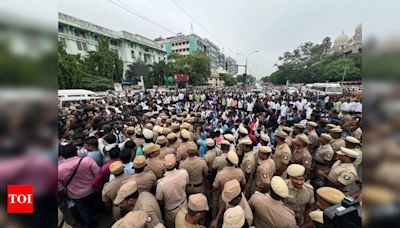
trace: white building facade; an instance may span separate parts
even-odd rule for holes
[[[59,19],[58,23],[59,27],[58,32],[58,39],[63,45],[68,54],[80,54],[83,56],[87,55],[89,51],[98,51],[98,43],[97,41],[99,37],[105,37],[110,40],[109,45],[110,50],[118,54],[123,62],[123,76],[125,76],[125,72],[130,64],[137,62],[143,62],[146,64],[152,65],[162,60],[165,60],[167,54],[161,46],[161,45],[152,40],[139,35],[130,33],[126,31],[114,31],[94,24],[59,12]]]

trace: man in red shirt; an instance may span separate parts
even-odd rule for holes
[[[100,190],[105,183],[108,182],[110,174],[110,172],[109,168],[112,163],[116,161],[120,161],[119,155],[120,151],[120,150],[118,147],[118,145],[113,146],[108,152],[109,155],[111,160],[109,161],[100,168],[100,170],[96,175],[92,183],[92,187],[97,190]]]

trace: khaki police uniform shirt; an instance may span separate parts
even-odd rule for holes
[[[193,156],[195,157],[188,157],[183,161],[179,164],[179,169],[184,169],[188,172],[189,176],[189,184],[199,184],[203,182],[203,172],[207,173],[208,171],[208,167],[205,161],[199,157],[197,156]]]
[[[275,163],[271,158],[268,158],[268,159],[261,161],[257,168],[255,180],[256,181],[256,185],[263,184],[270,184],[270,182],[276,170]]]
[[[258,228],[258,227],[262,228],[266,227],[287,228],[296,228],[296,223],[295,216],[294,212],[284,205],[282,201],[278,201],[273,199],[269,194],[264,194],[257,191],[250,197],[249,204],[253,211],[254,219],[254,226]]]
[[[328,162],[331,161],[334,155],[334,152],[330,144],[325,144],[327,145],[320,145],[319,148],[318,148],[314,158],[315,160],[319,160]],[[320,169],[324,171],[330,168],[328,166],[317,164],[318,169]]]
[[[177,149],[176,154],[176,158],[177,162],[179,162],[185,160],[188,155],[187,152],[188,148],[188,144],[189,140],[188,142],[182,142],[180,146]]]
[[[274,161],[275,162],[276,170],[278,170],[282,164],[289,164],[289,163],[291,160],[292,155],[291,151],[289,147],[286,143],[284,143],[276,147],[274,154],[271,155],[271,157]]]
[[[344,139],[340,138],[339,139],[335,139],[330,143],[333,150],[335,152],[340,150],[340,147],[346,147],[346,144]]]
[[[125,174],[120,175],[122,176],[118,176],[113,180],[105,184],[102,190],[102,198],[103,202],[108,203],[111,205],[115,198],[120,187],[123,183],[125,181],[131,177],[131,175]]]
[[[146,161],[147,166],[145,167],[145,171],[151,171],[156,175],[157,179],[158,179],[162,178],[164,173],[165,173],[166,169],[165,170],[164,162],[157,157],[153,157],[155,158],[148,158]]]
[[[217,156],[219,156],[221,154],[221,150],[218,148],[214,148],[212,149],[207,151],[205,155],[203,156],[208,166],[208,168],[211,172],[212,169],[212,166]]]
[[[158,203],[154,195],[148,192],[143,192],[141,193],[140,193],[136,203],[133,209],[133,211],[143,211],[147,213],[146,226],[144,227],[150,228],[154,228],[157,224],[162,222],[162,216],[160,208]]]
[[[244,173],[253,174],[255,170],[255,164],[256,164],[254,155],[252,151],[245,153],[243,160],[241,164],[241,169],[242,169]]]
[[[175,170],[167,171],[164,175],[164,177],[158,180],[156,194],[156,200],[164,202],[164,208],[170,211],[176,208],[182,204],[186,199],[186,186],[189,182],[189,176],[187,171],[183,169],[181,170],[173,169]]]
[[[290,179],[286,180],[285,180],[288,185],[289,191],[289,195],[291,195],[294,197],[289,197],[284,199],[283,201],[285,205],[295,213],[295,217],[298,225],[302,225],[305,221],[305,212],[307,205],[312,206],[314,202],[314,191],[313,186],[305,182],[302,187],[302,188],[299,189],[294,187],[293,184]]]
[[[286,137],[284,142],[288,144],[289,147],[292,147],[293,143],[293,138],[290,136],[288,136]]]
[[[171,147],[164,147],[160,149],[160,153],[159,157],[158,155],[159,159],[164,160],[165,156],[169,154],[174,154],[176,153],[176,149],[175,149]]]
[[[182,142],[180,140],[176,140],[173,144],[169,144],[168,142],[168,147],[176,149],[174,150],[176,151],[179,146],[180,146]]]
[[[297,164],[303,165],[306,169],[311,169],[312,161],[312,157],[310,153],[307,148],[303,148],[301,149],[297,149],[297,151],[294,151],[292,159],[292,163]]]
[[[358,166],[362,163],[362,151],[358,148],[353,149],[358,152],[358,154],[355,161],[353,163],[354,166],[357,170]]]
[[[140,193],[144,191],[151,192],[154,186],[155,187],[157,183],[157,179],[155,175],[152,171],[144,171],[142,172],[133,174],[129,180],[133,180],[136,181],[138,190],[139,194]]]
[[[241,200],[238,205],[239,206],[243,209],[245,218],[248,224],[251,225],[253,222],[253,214],[248,202],[243,193],[241,193],[242,197],[241,196]],[[235,206],[233,206],[228,203],[226,203],[226,209],[227,209],[231,208]]]
[[[234,179],[238,180],[241,185],[245,185],[246,183],[245,177],[243,172],[240,168],[236,168],[232,166],[227,166],[218,172],[215,178],[213,183],[213,187],[219,189],[223,189],[224,186],[226,182]]]
[[[178,213],[175,219],[175,228],[200,228],[201,226],[197,224],[191,224],[187,222],[185,218],[188,212],[186,208],[182,207]]]
[[[312,148],[313,148],[318,145],[318,136],[315,130],[312,130],[312,131],[308,133],[308,138],[310,142],[309,144],[311,149]]]
[[[226,159],[227,157],[227,153],[222,153],[220,156],[216,157],[212,165],[212,169],[217,170],[217,171],[221,170],[225,167],[227,163]]]
[[[339,160],[333,164],[331,169],[329,173],[329,176],[336,180],[345,186],[346,187],[342,189],[342,191],[347,192],[349,191],[349,185],[358,179],[357,173],[353,163],[343,163]]]

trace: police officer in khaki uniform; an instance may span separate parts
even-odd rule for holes
[[[340,147],[346,147],[346,144],[344,139],[342,137],[341,139],[342,131],[341,127],[330,128],[329,132],[333,139],[330,144],[334,152],[336,152],[340,150]]]
[[[286,183],[282,178],[278,176],[274,176],[271,181],[271,189],[270,193],[263,193],[256,191],[249,200],[249,204],[254,214],[254,226],[258,228],[259,227],[279,227],[296,228],[296,221],[294,212],[284,205],[282,201],[283,200],[288,197],[290,197],[288,187]]]
[[[317,123],[312,121],[308,121],[306,125],[308,132],[309,145],[308,143],[309,149],[312,153],[314,150],[318,145],[318,134],[316,133],[316,129],[318,126],[318,124]]]
[[[166,137],[164,136],[159,136],[156,141],[157,144],[160,145],[160,152],[159,159],[163,160],[167,154],[173,154],[175,153],[175,149],[170,147],[167,147],[167,143],[168,141]]]
[[[271,158],[274,160],[276,167],[276,174],[279,176],[283,175],[285,171],[291,160],[292,155],[291,151],[289,147],[284,141],[287,136],[286,132],[281,131],[277,131],[279,132],[275,133],[276,139],[276,147],[274,152]]]
[[[345,196],[342,192],[334,188],[330,187],[322,187],[317,189],[316,193],[317,197],[316,202],[317,209],[309,213],[318,213],[322,212],[327,208],[334,205],[338,204],[342,204],[341,203]],[[311,219],[306,219],[308,222],[302,227],[314,227],[312,221],[308,221]]]
[[[358,152],[357,158],[356,159],[353,164],[354,164],[355,168],[357,169],[362,162],[362,152],[360,148],[360,142],[357,138],[350,136],[346,136],[345,140],[346,148],[352,149]]]
[[[234,135],[230,134],[224,134],[224,139],[230,142],[231,144],[230,150],[235,151],[236,151],[235,142],[234,143],[235,139],[234,141]]]
[[[330,166],[332,165],[332,161],[334,154],[334,152],[330,144],[330,142],[334,139],[328,134],[324,133],[323,132],[319,138],[319,143],[320,145],[316,153],[313,158],[315,162],[315,171],[317,172],[320,170],[325,172],[325,171],[329,170]]]
[[[167,228],[175,228],[175,219],[177,214],[182,207],[187,208],[186,193],[186,187],[189,182],[189,176],[186,170],[184,169],[177,170],[176,168],[177,161],[175,155],[170,154],[165,157],[164,161],[167,171],[164,176],[158,181],[156,193],[156,198],[164,209],[164,217],[166,224]]]
[[[281,129],[287,134],[289,135],[285,138],[285,143],[287,143],[289,147],[292,147],[293,143],[293,137],[292,139],[291,134],[293,130],[292,128],[286,126],[282,126]]]
[[[145,167],[145,171],[151,171],[156,175],[157,179],[158,179],[162,178],[164,173],[165,173],[165,168],[164,163],[163,161],[159,159],[160,150],[160,146],[156,144],[152,143],[150,143],[143,148],[143,152],[149,157],[146,161],[147,166]]]
[[[333,164],[331,170],[330,168],[329,174],[320,170],[318,174],[325,179],[327,185],[341,190],[344,194],[348,195],[349,191],[349,187],[352,183],[358,179],[357,173],[353,163],[357,157],[358,153],[357,151],[343,147],[341,147],[341,150],[337,152],[338,156],[338,160]]]
[[[294,127],[292,138],[293,136],[294,138],[299,134],[301,134],[305,132],[303,131],[307,128],[306,127],[304,124],[298,123],[296,123],[293,125]]]
[[[299,134],[294,141],[294,142],[296,146],[296,151],[293,152],[292,163],[295,164],[299,164],[305,167],[306,171],[305,170],[305,174],[307,177],[310,173],[310,172],[312,165],[312,157],[310,153],[307,148],[307,146],[310,142],[308,137],[304,134]]]
[[[242,194],[240,184],[237,179],[233,179],[225,183],[222,194],[221,195],[222,201],[219,206],[219,211],[217,215],[210,225],[211,228],[215,227],[216,228],[219,221],[222,216],[227,209],[232,208],[236,206],[240,206],[243,209],[244,213],[248,226],[250,226],[253,222],[253,214],[248,202],[245,197],[243,193]]]
[[[208,166],[209,172],[213,171],[212,170],[212,166],[217,156],[221,155],[221,151],[219,148],[215,147],[215,142],[213,139],[209,138],[207,138],[206,141],[207,148],[207,152],[205,153],[203,157],[206,162]]]
[[[224,139],[225,140],[222,140],[220,145],[221,147],[221,151],[222,151],[221,155],[216,157],[212,165],[212,169],[218,171],[223,169],[226,165],[226,160],[227,154],[229,151],[231,143],[228,141]]]
[[[258,153],[258,159],[259,163],[257,167],[254,179],[256,190],[262,192],[268,192],[269,190],[270,185],[270,181],[274,175],[275,171],[276,171],[275,162],[270,157],[272,150],[270,147],[266,146],[261,146]]]
[[[131,176],[127,174],[124,174],[124,167],[122,162],[120,161],[115,161],[110,165],[109,169],[111,174],[115,175],[115,179],[105,184],[102,191],[102,199],[105,204],[106,207],[110,212],[112,208],[112,212],[114,220],[117,220],[121,218],[121,215],[120,210],[118,206],[113,205],[113,202],[117,195],[118,190],[124,181],[125,181]]]
[[[246,186],[244,190],[245,196],[248,198],[250,198],[252,192],[251,191],[251,186],[253,183],[253,176],[256,166],[255,158],[252,150],[252,142],[250,139],[244,138],[240,143],[239,145],[242,145],[242,148],[245,154],[244,155],[243,160],[241,164],[241,168],[245,175],[246,181]]]
[[[193,142],[189,142],[188,145],[188,157],[180,163],[179,168],[180,169],[184,169],[188,172],[189,176],[189,182],[187,187],[186,188],[186,193],[189,195],[199,193],[204,193],[204,179],[207,177],[208,173],[208,167],[205,161],[199,157],[198,156],[198,149],[197,145]]]
[[[184,208],[181,208],[181,209],[178,213],[175,220],[175,227],[178,228],[201,228],[205,226],[199,225],[199,224],[204,218],[206,213],[209,209],[206,196],[201,193],[197,193],[199,194],[194,194],[189,196],[188,203],[188,209]]]
[[[168,144],[167,144],[169,148],[173,148],[175,150],[174,154],[175,154],[178,147],[180,146],[181,142],[182,141],[178,140],[176,133],[172,133],[174,132],[170,133],[165,137],[168,139]]]
[[[137,147],[138,147],[142,146],[145,142],[144,137],[143,139],[142,129],[140,127],[136,127],[135,132],[135,139],[133,139],[133,141]]]
[[[145,227],[147,218],[147,213],[143,211],[131,211],[122,218],[115,222],[111,227],[112,228],[128,228],[130,227],[141,228]]]
[[[215,217],[218,211],[217,207],[218,207],[220,200],[220,194],[223,187],[227,181],[235,179],[238,180],[242,187],[243,190],[246,184],[246,180],[243,171],[239,168],[234,167],[237,166],[239,161],[239,159],[237,155],[234,151],[229,151],[227,154],[227,163],[225,167],[217,173],[213,183],[212,188],[213,195],[213,209],[212,213],[213,217]],[[215,202],[216,205],[214,205]]]
[[[308,217],[307,215],[311,212],[314,201],[314,191],[313,187],[309,184],[305,182],[305,167],[299,164],[292,164],[287,168],[287,172],[290,179],[286,180],[289,189],[289,193],[292,197],[283,199],[284,204],[288,206],[295,214],[296,221],[298,226],[303,225]]]
[[[182,129],[180,133],[181,139],[182,137],[182,142],[180,145],[177,149],[176,156],[177,161],[179,162],[186,159],[187,155],[188,145],[190,137],[190,133],[186,129]]]
[[[114,204],[119,206],[123,210],[126,212],[133,211],[143,211],[147,213],[146,226],[144,227],[150,228],[154,228],[158,223],[163,222],[160,208],[156,199],[155,196],[148,192],[144,192],[140,193],[137,190],[137,186],[135,181],[127,181],[119,188],[117,196],[114,201]]]
[[[237,152],[239,159],[239,161],[240,163],[244,154],[243,148],[239,145],[241,145],[241,141],[245,139],[249,139],[248,135],[248,131],[245,127],[241,126],[240,125],[238,132],[239,132],[239,136],[238,136],[236,152]]]
[[[135,173],[131,176],[129,180],[133,180],[135,181],[137,185],[138,191],[140,193],[144,191],[155,193],[156,183],[157,185],[157,179],[155,175],[152,171],[145,171],[146,161],[146,159],[144,155],[139,155],[138,157],[137,155],[133,161],[133,167],[135,171]]]

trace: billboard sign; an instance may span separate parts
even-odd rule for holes
[[[187,74],[175,74],[174,77],[175,81],[188,81],[189,79],[189,75]]]

